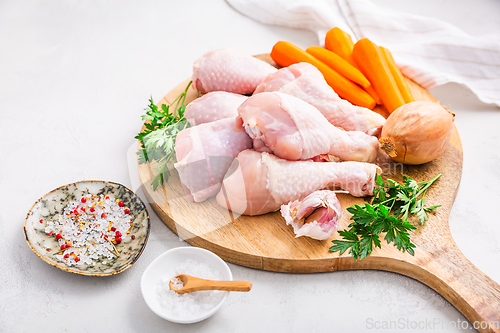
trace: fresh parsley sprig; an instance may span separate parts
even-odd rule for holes
[[[344,239],[331,241],[334,245],[330,247],[330,251],[343,253],[347,251],[356,260],[365,258],[372,253],[374,247],[381,248],[381,234],[385,233],[384,239],[388,244],[392,243],[397,249],[414,255],[415,245],[411,242],[409,231],[417,228],[407,220],[410,214],[416,214],[423,225],[428,219],[426,213],[440,206],[425,207],[426,201],[423,197],[428,189],[441,175],[440,174],[427,181],[418,183],[410,177],[404,176],[402,185],[390,179],[385,184],[380,174],[375,177],[376,186],[372,203],[366,203],[362,205],[356,204],[346,209],[352,215],[350,220],[354,221],[348,225],[348,229],[339,231],[339,235]]]
[[[159,164],[156,166],[157,174],[152,183],[153,189],[154,190],[168,180],[170,173],[168,167],[168,163],[173,157],[175,160],[175,153],[174,149],[176,137],[179,132],[190,126],[184,117],[186,105],[186,98],[187,92],[192,82],[190,81],[183,92],[169,105],[162,104],[160,109],[150,97],[148,107],[144,109],[147,113],[141,117],[144,122],[144,128],[135,138],[141,142],[141,149],[137,152],[139,165],[140,164],[156,161]]]
[[[439,205],[425,207],[426,199],[423,199],[427,190],[442,174],[439,174],[429,180],[417,183],[415,180],[408,176],[403,176],[403,186],[393,180],[389,179],[386,184],[383,183],[382,178],[378,175],[377,185],[378,185],[374,192],[374,199],[372,204],[382,204],[389,207],[394,210],[394,215],[402,218],[403,221],[407,221],[410,214],[415,214],[419,217],[420,223],[422,226],[428,219],[426,212],[430,211],[441,206]]]

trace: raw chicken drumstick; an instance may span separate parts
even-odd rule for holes
[[[248,97],[243,95],[221,91],[214,91],[194,100],[187,105],[185,111],[184,116],[192,126],[215,121],[220,119],[229,118],[235,118],[238,114],[237,109]]]
[[[358,131],[345,131],[334,126],[313,106],[296,97],[278,92],[264,92],[249,97],[238,109],[239,115],[236,119],[236,126],[242,126],[254,141],[254,150],[272,152],[278,157],[290,160],[306,160],[324,154],[332,155],[343,161],[375,162],[379,146],[377,138]]]
[[[223,178],[235,157],[242,151],[252,147],[252,141],[244,131],[234,131],[235,118],[227,118],[208,123],[199,125],[185,129],[178,133],[175,146],[176,158],[178,162],[173,165],[177,170],[184,189],[189,199],[199,202],[216,195],[220,188]]]
[[[277,72],[271,75],[261,84],[256,89],[254,93],[277,91],[298,97],[316,107],[325,117],[330,123],[343,129],[349,131],[361,131],[369,135],[380,136],[382,126],[385,122],[385,118],[379,114],[369,109],[353,105],[349,102],[340,98],[330,86],[326,82],[323,76],[316,67],[308,63],[299,63],[281,69]]]
[[[278,210],[282,204],[286,204],[291,201],[301,199],[315,191],[330,186],[338,186],[355,196],[373,195],[375,173],[381,173],[381,169],[374,164],[355,162],[333,162],[291,161],[281,159],[269,153],[260,153],[253,150],[246,150],[241,152],[233,162],[224,179],[222,187],[216,198],[218,204],[237,213],[247,215],[259,215]]]
[[[265,62],[240,51],[232,49],[219,49],[208,52],[194,62],[192,80],[196,89],[203,94],[212,91],[224,91],[242,94],[249,94],[253,93],[256,87],[266,79],[268,75],[275,73],[277,69]]]

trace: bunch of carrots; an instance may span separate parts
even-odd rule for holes
[[[290,42],[280,41],[275,44],[270,54],[271,58],[280,66],[284,67],[301,62],[306,62],[315,66],[323,75],[326,81],[340,97],[356,105],[372,109],[378,104],[383,104],[390,114],[404,104],[414,101],[411,91],[404,77],[395,63],[391,53],[388,49],[378,46],[367,38],[361,39],[353,43],[351,36],[339,28],[335,27],[326,33],[325,47],[311,46],[304,51]]]

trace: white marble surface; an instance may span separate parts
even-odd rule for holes
[[[153,314],[142,299],[139,284],[142,272],[153,259],[168,249],[185,245],[150,210],[152,227],[149,241],[139,261],[130,269],[116,276],[101,278],[90,278],[67,273],[47,265],[32,252],[24,240],[23,229],[25,214],[39,197],[60,185],[84,179],[103,179],[133,186],[135,174],[129,174],[127,154],[141,125],[140,117],[150,95],[157,100],[191,74],[191,63],[203,53],[213,48],[234,47],[251,54],[268,53],[275,42],[284,38],[304,48],[317,42],[313,33],[259,24],[237,13],[222,0],[198,1],[151,0],[139,1],[68,1],[2,0],[0,5],[0,234],[4,237],[0,242],[0,332],[346,332],[374,331],[370,323],[394,320],[409,324],[430,321],[445,325],[446,331],[459,332],[449,322],[466,320],[449,302],[425,285],[401,275],[376,271],[355,271],[314,274],[285,274],[260,271],[230,264],[234,278],[251,280],[255,286],[250,293],[232,293],[220,312],[208,320],[192,325],[173,324]],[[498,211],[500,180],[500,108],[480,103],[466,88],[449,83],[431,91],[443,104],[452,105],[464,149],[463,181],[449,219],[452,233],[460,249],[479,269],[500,283],[500,220]],[[451,22],[472,35],[500,32],[500,1],[493,0],[459,1],[413,1],[375,0],[381,6],[431,16]],[[406,326],[409,331],[440,331],[443,326],[414,330]]]

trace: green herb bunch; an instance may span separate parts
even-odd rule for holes
[[[385,233],[384,239],[388,244],[392,243],[397,249],[414,255],[415,245],[411,242],[409,231],[417,228],[407,220],[410,215],[416,215],[422,225],[428,220],[427,212],[435,209],[441,205],[425,207],[426,199],[423,198],[427,190],[441,175],[440,174],[427,181],[417,182],[410,177],[404,176],[402,185],[390,179],[385,183],[380,175],[377,175],[375,180],[376,186],[372,203],[361,205],[356,204],[346,209],[352,215],[350,220],[354,221],[348,225],[348,229],[339,231],[339,235],[344,238],[340,240],[333,240],[334,245],[330,247],[330,251],[343,253],[347,251],[356,260],[365,258],[372,253],[374,247],[381,248],[381,234]]]
[[[184,129],[190,127],[184,116],[186,105],[186,98],[187,92],[192,82],[189,82],[185,90],[169,105],[162,104],[160,109],[154,103],[152,98],[150,98],[148,107],[144,109],[147,113],[141,117],[144,122],[144,128],[135,138],[141,142],[141,149],[136,153],[139,157],[139,164],[156,161],[159,164],[156,166],[157,174],[152,183],[153,189],[154,190],[168,180],[170,173],[168,167],[168,163],[173,157],[175,161],[175,153],[174,148],[177,134]]]

